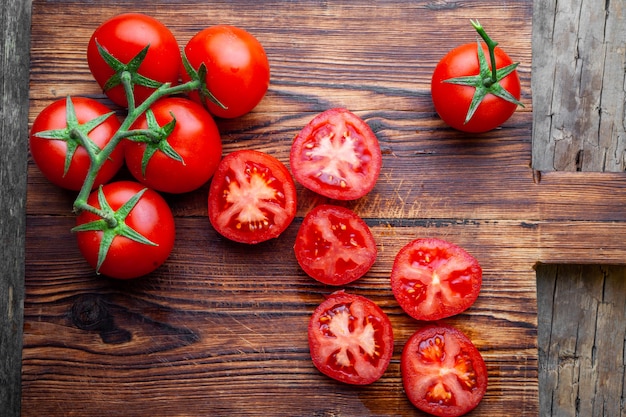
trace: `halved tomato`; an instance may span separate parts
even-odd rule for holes
[[[439,326],[429,326],[416,331],[407,342],[403,350],[401,360],[401,370],[404,389],[409,400],[419,409],[436,416],[445,417],[461,416],[472,410],[480,403],[487,389],[488,377],[485,363],[479,351],[466,335],[454,327],[441,325]]]
[[[338,108],[328,110],[318,115],[306,125],[294,139],[290,155],[290,165],[296,180],[305,187],[321,195],[338,200],[353,200],[362,197],[372,190],[376,183],[382,166],[382,155],[377,137],[368,125],[360,118],[348,110]]]
[[[315,309],[309,323],[308,334],[310,353],[314,364],[319,371],[332,378],[345,383],[359,385],[371,384],[381,377],[389,365],[393,352],[393,334],[391,322],[381,308],[368,298],[352,294],[348,294],[341,290],[333,293]]]
[[[399,304],[407,314],[418,320],[437,320],[460,313],[470,307],[475,301],[479,294],[482,283],[482,270],[477,260],[462,248],[445,240],[434,238],[424,238],[414,240],[401,249],[396,256],[391,275],[391,285],[393,293]]]
[[[376,260],[377,253],[376,242],[367,224],[354,212],[348,208],[325,204],[313,208],[305,217],[296,237],[294,248],[296,259],[304,271],[313,278],[323,283],[331,285],[343,285],[358,279],[368,271]]]
[[[240,150],[231,153],[222,159],[214,176],[210,187],[208,201],[208,211],[210,222],[219,234],[227,238],[241,243],[256,244],[279,236],[294,219],[296,212],[296,191],[294,182],[285,165],[271,155],[255,150]]]

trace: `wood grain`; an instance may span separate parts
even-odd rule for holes
[[[0,211],[0,284],[0,409],[10,417],[19,415],[21,391],[21,360],[23,320],[25,239],[26,219],[25,212],[26,200],[28,144],[24,139],[28,134],[27,128],[28,112],[28,71],[23,71],[29,67],[29,51],[30,1],[7,0],[0,7],[0,20],[2,24],[0,31]]]
[[[598,0],[575,0],[564,2],[553,0],[536,0],[535,5],[533,40],[533,80],[532,84],[536,104],[533,117],[533,168],[542,171],[597,171],[618,172],[626,170],[626,86],[625,82],[626,54],[626,13],[623,2]]]
[[[163,267],[144,279],[122,283],[95,276],[79,254],[69,230],[75,222],[70,212],[73,195],[48,184],[31,162],[28,169],[26,252],[26,285],[22,403],[24,416],[192,415],[419,415],[403,394],[398,362],[403,344],[420,324],[404,315],[390,293],[388,278],[394,255],[403,244],[419,236],[440,236],[462,245],[479,259],[485,272],[483,291],[476,304],[467,312],[450,320],[472,338],[487,360],[490,382],[488,394],[473,415],[530,416],[538,415],[537,304],[535,269],[538,262],[624,262],[626,180],[620,175],[539,173],[531,168],[531,130],[533,105],[530,94],[531,47],[530,42],[531,1],[473,2],[424,1],[346,2],[303,1],[293,2],[239,0],[202,2],[33,2],[30,122],[49,101],[71,94],[88,95],[107,103],[91,78],[82,52],[92,31],[104,18],[123,11],[141,10],[167,23],[182,44],[201,28],[216,23],[231,23],[248,29],[265,45],[272,67],[272,83],[266,99],[249,115],[234,121],[219,121],[226,153],[244,147],[270,152],[287,164],[290,140],[317,112],[344,105],[363,117],[379,137],[384,156],[382,176],[372,194],[348,204],[367,220],[377,240],[380,255],[370,273],[346,289],[370,297],[388,313],[393,323],[396,342],[392,365],[380,381],[366,388],[341,385],[317,373],[310,360],[306,340],[307,317],[332,289],[307,278],[290,255],[295,234],[305,212],[324,200],[299,187],[299,216],[280,239],[253,247],[227,242],[213,231],[206,217],[206,187],[186,196],[166,196],[175,213],[178,231],[175,251]],[[429,95],[429,77],[442,52],[476,37],[467,19],[478,18],[514,59],[520,61],[524,105],[503,128],[478,137],[454,132],[437,120]]]

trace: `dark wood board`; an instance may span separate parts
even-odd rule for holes
[[[399,1],[198,2],[33,2],[30,122],[47,103],[68,94],[93,96],[106,101],[90,77],[83,52],[92,30],[103,20],[121,11],[138,10],[155,16],[171,27],[182,44],[204,26],[219,23],[235,24],[251,31],[265,45],[272,67],[272,85],[264,101],[250,114],[235,121],[219,121],[226,153],[243,147],[269,151],[287,164],[291,137],[317,113],[331,107],[345,106],[363,117],[378,135],[384,155],[384,168],[376,188],[363,199],[347,204],[367,220],[378,242],[380,256],[369,274],[345,289],[372,298],[391,316],[397,344],[391,366],[381,380],[367,388],[342,385],[319,374],[310,362],[305,331],[310,312],[333,288],[322,286],[303,274],[292,255],[293,240],[304,213],[323,200],[300,188],[298,218],[280,239],[253,247],[234,244],[216,235],[206,217],[206,187],[187,196],[168,197],[177,218],[177,245],[169,261],[152,275],[136,281],[120,282],[97,277],[81,258],[70,230],[74,221],[70,212],[73,195],[48,184],[31,162],[28,168],[22,415],[137,415],[420,415],[403,394],[398,362],[403,344],[420,324],[403,314],[389,290],[388,276],[397,249],[417,236],[439,236],[462,245],[479,259],[485,272],[483,291],[476,304],[467,312],[448,321],[468,333],[487,360],[490,384],[486,397],[473,415],[533,416],[538,414],[537,363],[537,299],[534,266],[539,262],[624,262],[625,215],[620,204],[626,196],[626,183],[621,175],[539,173],[531,169],[530,31],[532,1],[415,2]],[[520,65],[524,105],[503,128],[480,136],[460,134],[447,128],[436,118],[429,94],[429,77],[439,57],[455,45],[476,40],[468,19],[477,18]],[[87,330],[76,318],[77,309],[89,309],[102,321]]]

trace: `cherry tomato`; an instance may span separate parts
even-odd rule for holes
[[[482,270],[477,260],[462,248],[454,244],[435,238],[425,238],[414,240],[401,249],[396,256],[391,275],[391,285],[393,293],[399,304],[407,314],[418,320],[437,320],[457,314],[469,308],[475,301],[479,294],[482,283]]]
[[[465,122],[476,88],[472,86],[455,84],[446,81],[456,77],[475,76],[480,74],[477,43],[469,43],[455,48],[446,54],[437,65],[432,76],[431,91],[433,102],[435,109],[443,121],[450,126],[458,130],[468,132],[485,132],[493,129],[501,125],[508,120],[515,111],[518,104],[506,100],[489,93],[484,98],[469,121]],[[519,77],[517,71],[513,71],[498,83],[516,99],[520,99],[521,90]],[[496,68],[501,68],[512,64],[512,60],[502,49],[495,47]],[[487,45],[481,44],[488,63],[489,58]]]
[[[136,278],[148,274],[163,264],[170,254],[174,245],[175,235],[175,228],[174,219],[170,209],[165,200],[155,191],[146,188],[141,184],[129,181],[120,181],[104,185],[101,189],[108,206],[115,211],[121,212],[120,208],[124,206],[133,196],[145,189],[139,200],[129,213],[117,226],[118,231],[121,223],[125,223],[128,228],[147,239],[151,244],[141,243],[125,236],[115,236],[102,264],[98,268],[98,263],[101,244],[105,235],[113,233],[113,229],[102,224],[102,218],[88,211],[84,211],[77,216],[77,227],[84,226],[89,223],[96,222],[95,227],[101,226],[104,230],[77,231],[77,239],[79,248],[84,258],[100,273],[113,278],[126,279]],[[98,196],[99,190],[91,193],[87,201],[89,205],[98,208],[103,208],[100,204]]]
[[[184,50],[185,55],[192,67],[197,71],[203,62],[207,69],[206,84],[209,91],[226,109],[199,95],[197,91],[190,94],[193,99],[204,104],[213,115],[223,118],[235,118],[250,112],[261,101],[269,87],[270,77],[270,67],[264,48],[258,40],[248,32],[240,28],[226,25],[217,25],[202,30],[189,40]],[[190,77],[185,70],[181,70],[183,81],[189,81]]]
[[[376,183],[382,166],[382,155],[377,138],[369,126],[360,118],[348,110],[336,108],[328,110],[318,115],[308,123],[294,139],[290,155],[290,166],[297,181],[307,188],[321,195],[338,200],[353,200],[362,197],[372,190]]]
[[[401,370],[403,383],[406,394],[411,403],[421,410],[436,416],[445,417],[462,416],[475,408],[480,402],[486,392],[488,381],[486,365],[479,351],[467,336],[457,329],[449,326],[440,325],[426,327],[416,331],[405,344],[401,359]]]
[[[144,136],[139,137],[140,141],[128,141],[125,145],[125,161],[132,175],[140,182],[158,191],[173,193],[185,193],[195,190],[207,182],[214,173],[221,159],[222,145],[219,131],[211,115],[200,105],[188,99],[173,97],[159,99],[150,108],[155,120],[149,121],[145,112],[133,125],[131,129],[148,129],[154,122],[159,126],[151,126],[159,133],[154,141]],[[171,133],[167,125],[175,119],[175,124]]]
[[[210,222],[219,234],[227,238],[241,243],[256,244],[279,236],[294,219],[297,209],[295,184],[285,165],[271,155],[256,150],[239,150],[229,154],[222,159],[211,183],[208,200],[208,211]]]
[[[100,25],[91,36],[87,49],[87,59],[90,71],[107,96],[115,103],[123,107],[128,107],[127,97],[123,86],[118,79],[113,88],[105,88],[108,82],[122,67],[114,69],[104,60],[98,49],[98,44],[102,46],[110,55],[133,72],[134,96],[136,104],[143,102],[156,89],[146,79],[161,83],[170,83],[174,86],[179,80],[180,69],[182,61],[179,46],[172,32],[159,21],[149,16],[138,13],[125,13],[113,17]],[[149,49],[142,62],[133,61],[147,45]]]
[[[376,260],[377,252],[376,243],[368,226],[358,215],[348,208],[331,205],[320,205],[311,210],[305,217],[299,230],[295,241],[294,250],[297,261],[306,273],[320,282],[331,285],[343,285],[358,279],[368,271]]]
[[[108,143],[120,127],[120,123],[110,109],[99,102],[89,98],[71,97],[69,125],[67,99],[60,99],[47,106],[35,119],[31,128],[29,141],[31,154],[35,163],[48,180],[60,187],[71,190],[80,190],[87,175],[91,162],[88,152],[82,145],[79,139],[72,133],[73,129],[82,130],[100,150]],[[123,151],[121,147],[117,147],[99,171],[95,180],[94,187],[108,182],[119,170],[123,164]],[[102,123],[94,128],[91,122],[110,113]]]
[[[348,384],[365,385],[375,382],[384,374],[390,362],[393,352],[393,333],[390,320],[380,307],[370,300],[362,296],[346,293],[342,290],[333,293],[315,309],[309,322],[308,331],[309,348],[313,363],[318,370],[329,377]]]

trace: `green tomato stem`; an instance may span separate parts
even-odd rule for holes
[[[168,84],[164,84],[153,92],[147,99],[138,106],[135,107],[132,84],[130,81],[130,75],[125,72],[121,77],[126,93],[129,105],[127,115],[118,130],[104,148],[100,149],[90,146],[88,138],[84,138],[80,134],[80,139],[88,153],[91,161],[89,171],[80,191],[74,202],[74,213],[79,213],[86,210],[98,215],[106,219],[102,212],[88,204],[87,200],[95,182],[96,177],[102,166],[110,157],[112,153],[122,140],[135,134],[131,129],[132,124],[153,104],[158,100],[164,97],[196,90],[202,87],[200,80],[193,80],[173,87]]]
[[[498,81],[497,76],[496,62],[495,55],[495,49],[498,44],[498,42],[492,40],[488,35],[480,23],[476,20],[469,19],[472,25],[481,37],[485,42],[488,48],[490,60],[491,68],[491,77],[489,80],[485,80],[486,87],[490,87],[490,86]]]

